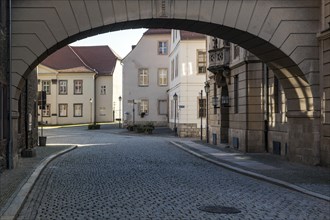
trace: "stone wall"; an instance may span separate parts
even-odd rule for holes
[[[320,136],[320,154],[321,164],[330,167],[330,0],[323,0],[322,3],[321,26],[321,29],[318,35],[319,42],[320,48],[320,87],[321,107]]]
[[[201,128],[197,128],[197,124],[191,123],[184,123],[182,124],[178,124],[177,127],[178,136],[181,137],[200,137]],[[203,139],[205,139],[206,135],[206,130],[207,129],[203,128]]]

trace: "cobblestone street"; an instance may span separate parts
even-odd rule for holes
[[[126,135],[100,130],[90,131],[82,127],[71,128],[52,129],[44,131],[48,138],[48,143],[67,144],[79,144],[78,148],[52,161],[44,170],[34,187],[19,215],[18,219],[37,219],[41,220],[76,219],[296,219],[329,219],[329,202],[315,198],[233,172],[193,156],[172,145],[168,141],[175,138],[150,135]],[[236,214],[219,214],[202,211],[198,208],[209,205],[223,206],[236,208],[241,212]]]

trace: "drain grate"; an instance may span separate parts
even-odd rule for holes
[[[236,214],[241,212],[241,211],[233,207],[217,206],[202,206],[198,208],[199,210],[212,213],[225,214]]]

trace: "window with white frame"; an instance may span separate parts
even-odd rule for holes
[[[46,104],[45,107],[45,109],[41,111],[43,111],[43,116],[46,117],[50,117],[51,115],[51,105],[50,104]]]
[[[59,104],[59,117],[67,117],[68,115],[68,104]]]
[[[178,77],[178,70],[179,64],[179,60],[178,53],[175,58],[175,77]]]
[[[175,59],[171,60],[171,80],[175,79],[174,78],[174,60]]]
[[[166,68],[159,68],[158,71],[158,85],[161,86],[167,86],[168,84],[168,69]]]
[[[83,80],[74,80],[74,94],[77,95],[83,94]]]
[[[144,68],[140,68],[142,69],[139,69],[139,86],[148,86],[149,82],[149,76],[148,69]]]
[[[198,73],[206,73],[206,51],[202,50],[197,50],[197,61],[198,69]]]
[[[161,115],[167,115],[168,113],[168,104],[167,100],[158,100],[158,114]]]
[[[102,116],[106,116],[106,108],[104,107],[100,107],[99,110],[99,115]]]
[[[166,41],[159,41],[158,44],[158,55],[167,55],[168,53],[168,42]]]
[[[74,117],[82,117],[83,115],[83,104],[78,103],[80,104],[75,104],[73,105],[74,109]]]
[[[144,99],[143,98],[139,104],[139,114],[143,113],[148,114],[149,110],[149,100]]]
[[[59,80],[59,95],[67,95],[67,89],[68,81],[66,80]]]
[[[106,95],[106,85],[101,85],[101,93],[99,94],[103,95]]]
[[[42,83],[42,91],[45,91],[47,95],[50,95],[51,93],[51,80],[43,80]]]

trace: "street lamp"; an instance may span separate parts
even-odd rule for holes
[[[119,128],[121,128],[121,116],[122,118],[121,109],[121,105],[122,97],[120,96],[118,97],[119,101]]]
[[[208,100],[210,89],[210,87],[209,82],[205,82],[204,91],[205,89],[206,95],[206,142],[209,143],[209,131],[208,116]]]
[[[174,131],[176,136],[177,136],[177,132],[176,121],[177,107],[177,103],[178,95],[175,93],[173,96],[173,98],[175,102],[174,111],[175,109],[174,120]]]
[[[90,122],[92,123],[93,122],[92,119],[92,108],[93,98],[90,98],[89,103],[90,101],[90,107],[91,105],[90,110]]]

